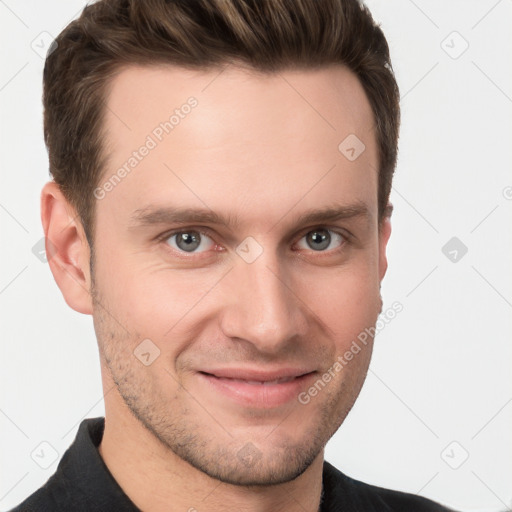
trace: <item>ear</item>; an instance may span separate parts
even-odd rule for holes
[[[90,248],[83,227],[75,210],[64,196],[56,183],[52,181],[45,184],[41,194],[41,218],[44,230],[47,259],[54,278],[67,304],[76,311],[85,314],[92,314],[92,301],[90,291]]]
[[[387,244],[391,234],[391,220],[390,220],[392,209],[393,208],[391,204],[388,204],[384,216],[381,221],[379,228],[379,280],[382,281],[386,273],[388,265],[386,252]]]

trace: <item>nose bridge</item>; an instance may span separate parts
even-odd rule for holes
[[[306,321],[300,301],[288,283],[286,278],[287,274],[274,251],[266,249],[253,261],[249,263],[244,257],[237,258],[229,283],[231,299],[223,315],[223,329],[225,334],[230,337],[244,339],[250,342],[263,351],[277,351],[293,337],[303,335],[306,328]]]

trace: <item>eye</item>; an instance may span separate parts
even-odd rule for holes
[[[320,228],[309,231],[299,242],[299,247],[303,239],[307,245],[305,248],[303,244],[301,248],[310,249],[316,251],[327,252],[326,249],[334,250],[340,248],[346,241],[345,237],[339,233],[333,231],[325,228]],[[334,247],[330,246],[334,243]]]
[[[189,230],[187,231],[183,231],[172,233],[165,238],[166,242],[175,250],[189,253],[200,252],[204,252],[214,247],[215,243],[207,234],[194,230]]]

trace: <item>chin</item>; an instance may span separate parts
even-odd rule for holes
[[[256,451],[249,456],[239,456],[238,452],[234,458],[226,455],[225,459],[218,460],[213,463],[204,459],[198,460],[195,456],[185,460],[197,469],[214,479],[230,485],[249,487],[258,487],[279,485],[296,479],[306,471],[320,452],[314,453],[310,446],[310,453],[305,453],[303,449],[292,450],[280,456],[276,456],[275,453],[264,456]],[[244,446],[239,452],[244,450]],[[248,454],[251,450],[246,450]]]

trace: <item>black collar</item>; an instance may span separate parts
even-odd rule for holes
[[[75,440],[64,454],[55,473],[46,484],[13,511],[44,510],[102,512],[141,512],[123,491],[106,466],[98,450],[103,435],[105,422],[104,417],[84,419],[80,425]],[[381,488],[357,481],[347,476],[324,460],[323,469],[323,488],[320,512],[411,512],[449,512],[447,508],[419,496]]]
[[[135,506],[116,481],[105,464],[98,450],[103,436],[105,421],[105,417],[83,419],[79,427],[75,440],[65,453],[52,480],[60,480],[64,485],[71,482],[74,488],[90,506],[92,510],[113,510],[127,512],[140,512],[140,509]],[[322,506],[321,510],[331,510],[330,506],[333,500],[328,490],[340,485],[339,477],[344,475],[328,463],[324,461],[323,477]]]

